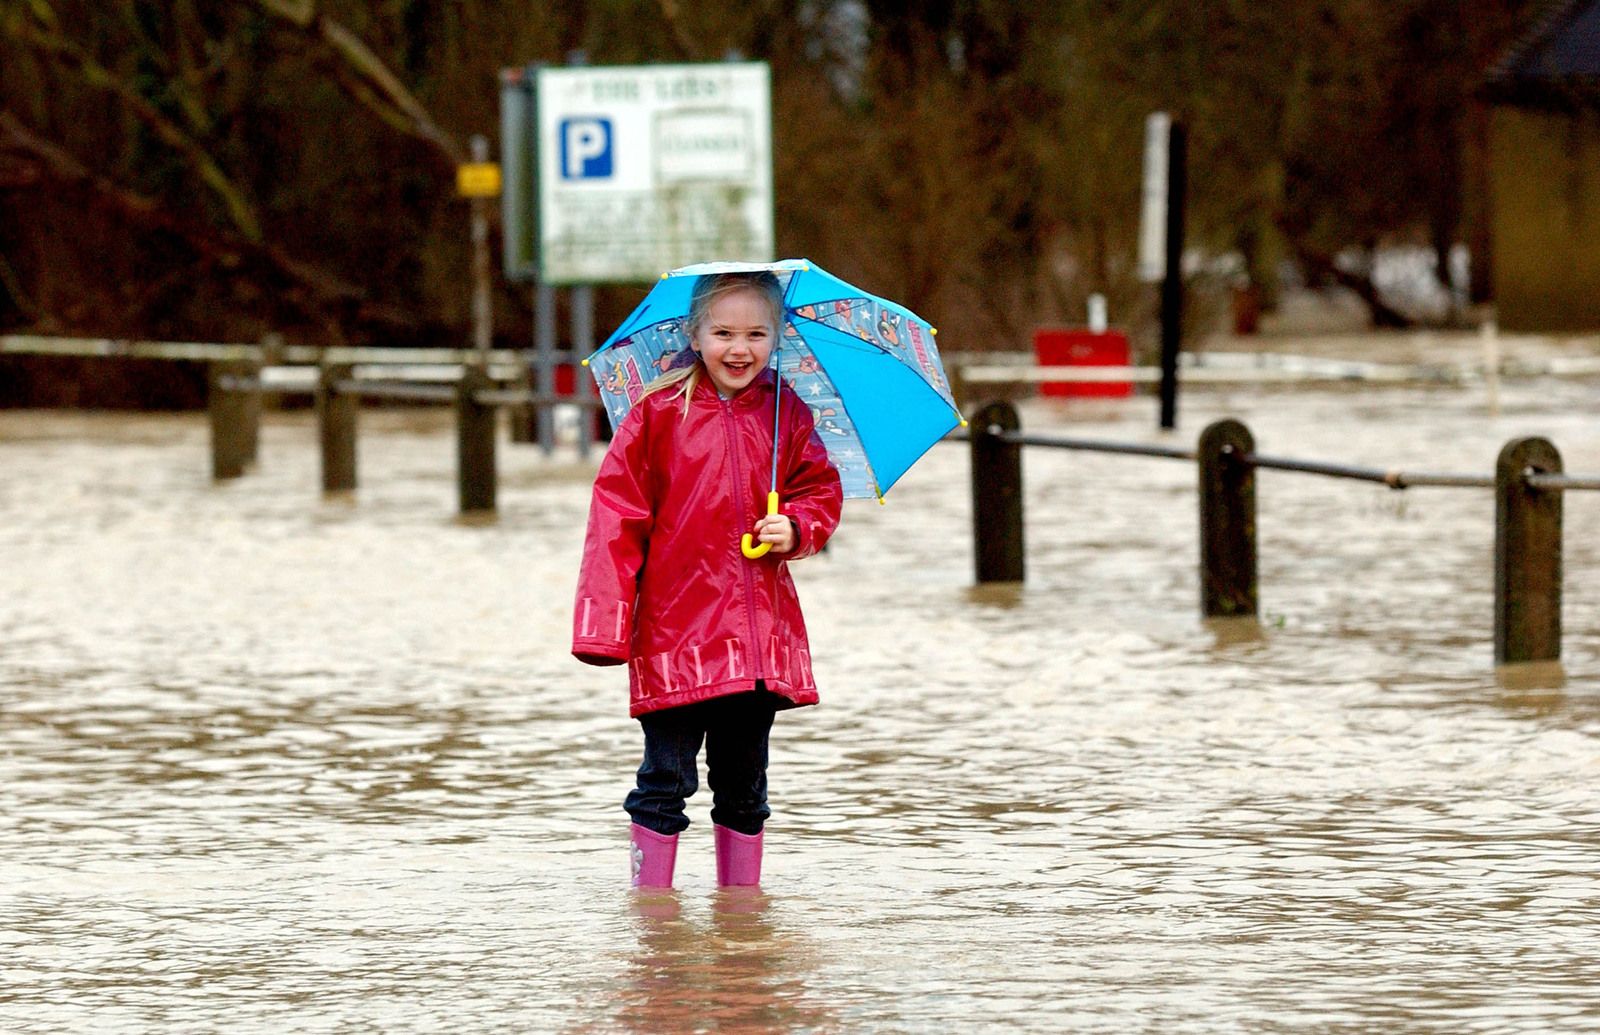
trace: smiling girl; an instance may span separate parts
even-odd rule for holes
[[[671,887],[679,833],[689,825],[684,806],[698,786],[697,756],[704,745],[719,886],[759,884],[767,803],[768,738],[776,711],[818,702],[809,643],[787,562],[818,552],[838,525],[842,498],[839,478],[815,432],[810,411],[767,365],[783,326],[782,288],[770,272],[705,275],[696,283],[685,328],[692,347],[647,389],[622,422],[596,478],[574,612],[573,654],[588,664],[629,666],[630,714],[641,722],[645,744],[635,789],[627,796],[634,887]],[[775,444],[784,502],[782,512],[758,517]],[[747,532],[771,551],[753,560],[742,555],[739,542]],[[779,441],[772,441],[775,402]]]

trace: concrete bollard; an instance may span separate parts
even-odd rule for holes
[[[1019,415],[1009,402],[986,403],[970,420],[971,466],[976,576],[978,583],[1005,582],[1023,582],[1025,577],[1021,456],[1021,444],[1005,442],[999,435],[1020,429]]]
[[[487,372],[469,365],[464,369],[457,387],[457,418],[459,509],[462,514],[495,510],[497,489],[496,454],[496,407],[478,402],[474,397],[475,392],[491,388],[493,383]]]
[[[1202,614],[1207,618],[1258,616],[1255,468],[1241,459],[1254,452],[1253,436],[1244,424],[1230,418],[1210,424],[1202,433],[1198,445]]]
[[[1562,550],[1563,493],[1558,490],[1540,490],[1526,484],[1526,473],[1562,474],[1562,460],[1555,446],[1542,437],[1512,439],[1502,450],[1496,464],[1495,616],[1495,660],[1497,665],[1559,660],[1561,644]]]
[[[253,458],[256,433],[252,426],[252,414],[260,413],[250,405],[251,393],[240,391],[227,383],[236,378],[248,377],[257,372],[253,364],[241,361],[218,361],[208,365],[208,408],[210,428],[213,479],[220,481],[241,477]]]
[[[357,426],[360,400],[356,394],[338,391],[338,383],[354,376],[351,366],[324,364],[320,369],[315,401],[319,432],[322,485],[324,493],[353,491],[357,485]]]

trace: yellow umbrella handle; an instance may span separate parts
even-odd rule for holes
[[[759,546],[752,546],[753,539],[750,533],[744,533],[741,542],[741,551],[746,558],[755,559],[762,557],[771,549],[771,543],[762,542]],[[779,494],[775,490],[768,494],[767,507],[767,516],[778,514],[779,500]]]

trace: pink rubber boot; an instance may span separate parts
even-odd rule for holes
[[[678,840],[678,835],[664,835],[637,824],[631,824],[631,855],[632,886],[636,888],[671,888]]]
[[[717,878],[719,887],[759,885],[760,880],[763,840],[763,833],[745,835],[728,828],[713,824]]]

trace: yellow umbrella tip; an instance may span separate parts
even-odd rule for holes
[[[936,337],[938,332],[937,328],[930,325],[930,333]]]
[[[590,362],[588,358],[584,358],[586,359],[581,360],[581,366],[586,367],[590,366]],[[964,420],[962,424],[965,424]]]

